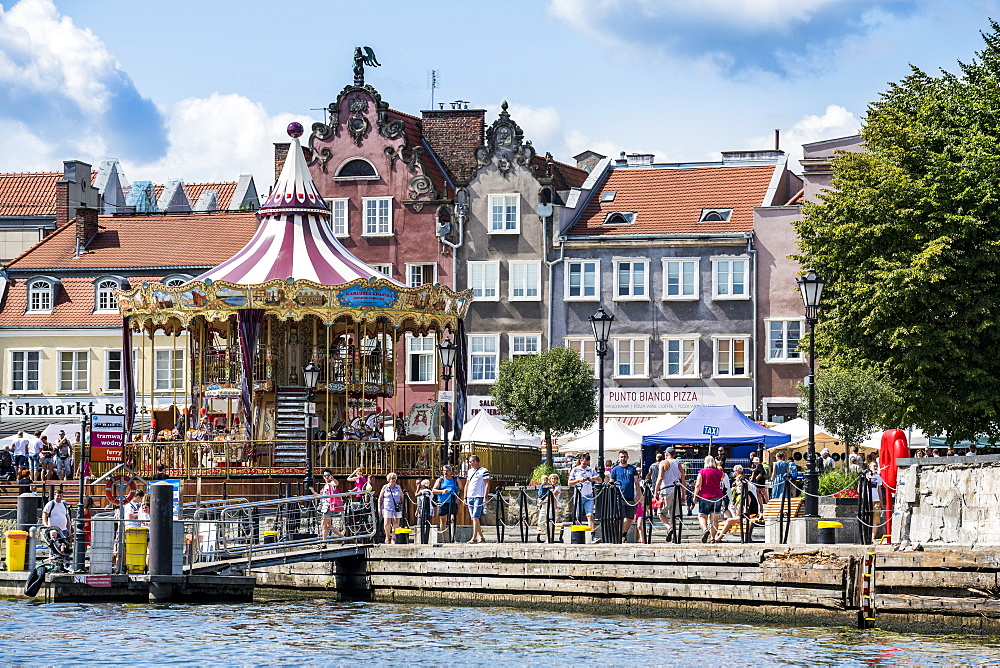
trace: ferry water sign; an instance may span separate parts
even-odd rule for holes
[[[119,463],[123,461],[123,451],[125,424],[125,417],[121,415],[107,415],[91,414],[90,451],[90,462],[112,462]]]

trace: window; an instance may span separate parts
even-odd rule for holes
[[[744,377],[748,375],[747,354],[749,347],[749,337],[743,336],[718,336],[714,338],[715,350],[714,375],[721,377]]]
[[[748,278],[748,258],[713,258],[714,287],[713,299],[749,299]]]
[[[105,365],[105,392],[119,392],[123,390],[122,373],[122,350],[106,350]]]
[[[616,283],[615,300],[648,300],[648,289],[647,285],[648,275],[648,261],[644,260],[637,261],[616,261]]]
[[[511,357],[523,355],[531,355],[540,353],[541,341],[541,334],[510,334],[510,353]]]
[[[373,165],[365,159],[359,158],[355,158],[349,160],[343,164],[336,174],[337,178],[377,178],[377,173]]]
[[[59,367],[58,386],[59,392],[83,392],[88,390],[88,371],[89,351],[58,351]]]
[[[646,338],[617,338],[613,339],[615,354],[615,377],[646,377],[648,365],[648,342]]]
[[[154,391],[184,391],[184,350],[172,350],[156,350],[154,360]]]
[[[532,262],[512,262],[509,265],[510,274],[509,279],[510,299],[522,301],[536,301],[541,299],[540,290],[540,283],[541,263],[536,261]]]
[[[10,380],[10,392],[37,392],[41,389],[39,385],[40,369],[40,351],[18,351],[11,351]]]
[[[700,377],[698,353],[699,338],[696,334],[683,337],[663,337],[664,357],[664,377]]]
[[[602,193],[600,200],[603,203],[613,202],[616,196],[616,191],[607,191]]]
[[[700,219],[700,222],[725,222],[729,221],[733,209],[703,209]]]
[[[27,289],[27,312],[39,312],[46,313],[51,312],[53,303],[53,283],[45,279],[38,279],[29,283]]]
[[[792,320],[768,320],[768,361],[801,361],[802,356],[797,348],[802,335],[802,319]]]
[[[487,381],[491,382],[496,380],[499,363],[499,335],[472,335],[468,337],[470,356],[469,364],[470,372],[469,382]]]
[[[345,198],[328,198],[324,200],[330,208],[331,216],[331,228],[335,236],[342,237],[348,236],[349,232],[348,223],[348,205],[349,199]]]
[[[697,300],[699,295],[699,261],[696,257],[692,259],[663,259],[663,266],[664,282],[663,295],[663,300]]]
[[[605,217],[604,224],[611,225],[633,224],[637,214],[633,212],[611,212]]]
[[[390,236],[392,233],[392,198],[362,198],[364,210],[365,219],[364,236]]]
[[[190,281],[192,279],[190,277],[182,275],[175,275],[167,277],[162,281],[163,285],[170,287],[174,287],[182,285],[185,283]]]
[[[95,293],[96,304],[95,305],[95,311],[117,311],[117,303],[115,297],[115,291],[119,288],[119,283],[115,280],[102,280],[97,285]]]
[[[590,261],[567,261],[567,273],[568,279],[566,283],[565,298],[570,299],[597,301],[599,291],[598,285],[599,269],[599,261],[594,260]]]
[[[499,301],[499,261],[471,261],[467,263],[469,288],[473,289],[473,294],[476,299],[491,301]]]
[[[432,284],[436,282],[436,264],[407,264],[407,285],[410,287],[415,287],[427,284]]]
[[[388,277],[392,278],[392,265],[388,263],[369,263],[369,266],[376,271],[381,273]]]
[[[407,335],[406,339],[407,349],[407,382],[416,383],[436,383],[435,370],[436,337],[430,335],[420,336]]]
[[[490,212],[490,233],[519,233],[519,194],[497,194],[488,196],[488,200]]]
[[[597,375],[597,370],[596,341],[592,338],[565,338],[564,343],[566,347],[577,352],[581,358],[593,370],[595,378]]]

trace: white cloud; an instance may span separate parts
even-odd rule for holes
[[[859,131],[861,124],[852,112],[839,105],[829,105],[821,115],[809,114],[802,117],[786,130],[782,131],[780,144],[782,149],[788,153],[790,161],[796,162],[802,158],[802,144],[854,135]],[[773,146],[773,137],[753,137],[747,140],[749,146]]]

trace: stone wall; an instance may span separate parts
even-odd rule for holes
[[[1000,545],[1000,455],[899,459],[900,469],[896,502],[893,519],[895,526],[893,532],[903,542],[927,544],[980,545]]]

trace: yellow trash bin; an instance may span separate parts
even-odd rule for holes
[[[125,559],[126,572],[132,574],[140,574],[145,572],[146,568],[148,535],[148,527],[128,527],[125,532],[125,547],[126,561]]]
[[[5,533],[6,543],[6,562],[8,571],[22,571],[26,570],[26,565],[27,547],[29,534],[25,531],[12,530]]]

